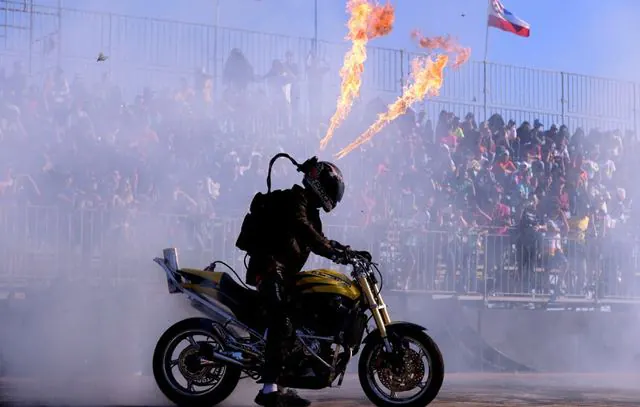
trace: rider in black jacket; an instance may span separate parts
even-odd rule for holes
[[[252,203],[250,212],[245,219],[236,245],[250,256],[247,272],[247,283],[255,285],[269,316],[265,360],[262,375],[264,386],[255,399],[256,404],[263,406],[307,406],[311,403],[290,391],[285,392],[278,389],[276,384],[281,373],[284,354],[291,344],[294,332],[286,307],[287,294],[294,283],[294,277],[303,267],[311,252],[339,263],[344,263],[344,252],[338,249],[344,246],[326,238],[322,232],[322,225],[319,214],[319,207],[328,212],[332,211],[343,197],[345,185],[340,171],[333,163],[319,162],[315,157],[298,167],[304,173],[303,186],[295,185],[289,189],[257,194]],[[270,190],[270,177],[267,182]]]

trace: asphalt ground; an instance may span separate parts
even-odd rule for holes
[[[640,405],[640,375],[605,375],[591,374],[587,375],[563,374],[448,374],[439,397],[430,405],[442,407],[460,406],[477,407],[504,406],[508,407],[527,406],[542,406],[549,407],[572,406],[592,407],[601,406],[611,407]],[[140,376],[118,378],[51,378],[42,380],[0,378],[0,405],[33,406],[167,406],[171,405],[156,388],[153,378]],[[304,392],[300,393],[312,400],[314,406],[351,407],[371,405],[362,393],[356,377],[352,375],[346,378],[341,388]],[[236,391],[222,406],[231,407],[254,406],[252,401],[259,387],[247,380],[241,382]]]

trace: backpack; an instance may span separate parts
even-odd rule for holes
[[[274,234],[278,232],[278,227],[281,227],[278,214],[282,210],[281,205],[284,191],[280,190],[276,190],[268,193],[257,193],[253,198],[251,202],[249,212],[244,218],[239,235],[236,242],[236,247],[241,250],[246,252],[250,255],[262,252],[270,253],[269,243],[273,241]]]

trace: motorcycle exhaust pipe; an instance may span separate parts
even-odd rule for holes
[[[212,356],[215,360],[238,366],[239,367],[245,368],[245,364],[240,361],[231,357],[229,357],[220,353],[216,352],[214,352]]]

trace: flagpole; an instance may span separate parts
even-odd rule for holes
[[[489,37],[489,25],[488,20],[486,26],[485,41],[484,56],[483,60],[486,62],[488,57],[488,53]]]
[[[487,114],[487,103],[488,99],[487,95],[488,91],[487,76],[487,62],[488,56],[489,34],[489,16],[491,4],[491,0],[489,0],[489,7],[487,11],[486,25],[484,54],[483,63],[483,102],[484,118],[485,122],[488,119]]]
[[[318,0],[314,0],[314,32],[313,51],[317,53],[318,32]]]

